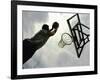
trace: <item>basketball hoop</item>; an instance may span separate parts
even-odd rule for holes
[[[67,33],[63,33],[61,36],[61,40],[59,41],[58,46],[62,48],[66,45],[71,45],[73,41],[72,38],[72,36],[71,35]]]

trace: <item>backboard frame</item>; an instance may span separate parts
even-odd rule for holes
[[[76,52],[77,53],[77,57],[80,58],[81,55],[83,50],[83,49],[86,43],[88,43],[90,40],[89,40],[89,34],[83,32],[83,30],[82,30],[82,26],[86,28],[89,30],[91,28],[87,27],[87,26],[81,23],[80,18],[79,18],[79,14],[77,13],[68,19],[67,22],[69,26],[70,31],[73,39],[74,45],[75,46]],[[71,25],[70,20],[73,19],[74,17],[77,17],[78,20],[78,22],[73,26],[73,29]],[[77,34],[76,34],[76,31],[78,31],[79,40],[78,40]],[[86,38],[84,38],[84,34],[86,36]],[[84,43],[81,45],[82,42]],[[87,41],[85,41],[87,39]],[[80,48],[80,51],[79,51]],[[80,40],[80,41],[79,40]]]

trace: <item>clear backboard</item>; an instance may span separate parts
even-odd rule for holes
[[[80,18],[78,13],[74,15],[67,20],[68,25],[71,33],[71,37],[72,36],[75,47],[78,58],[81,56],[83,49],[86,43],[89,42],[89,36],[90,36],[88,32],[89,32],[89,27],[88,27],[85,25],[81,23]],[[87,30],[88,30],[88,31],[87,32]]]

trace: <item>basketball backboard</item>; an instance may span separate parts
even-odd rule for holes
[[[67,20],[67,21],[71,34],[74,44],[78,58],[80,58],[81,54],[86,43],[89,42],[89,33],[88,34],[87,29],[89,31],[89,27],[88,27],[85,25],[81,23],[80,18],[78,13],[74,15]]]

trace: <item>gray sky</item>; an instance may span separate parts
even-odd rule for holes
[[[35,33],[34,32],[35,27],[37,27],[36,24],[36,23],[40,23],[38,24],[46,22],[48,19],[48,13],[44,12],[46,13],[41,12],[27,11],[23,11],[22,14],[22,20],[23,34],[23,40],[24,38],[28,38],[33,37],[31,36]],[[42,24],[40,27],[41,29]],[[38,26],[38,28],[39,28],[39,27]]]
[[[90,45],[88,42],[85,46],[83,50],[82,54],[80,58],[77,58],[77,56],[73,42],[71,45],[70,45],[63,47],[65,48],[61,48],[58,46],[58,42],[59,42],[61,38],[61,34],[65,32],[69,33],[70,34],[69,28],[67,23],[66,20],[71,17],[71,16],[75,14],[73,13],[59,13],[43,12],[26,11],[23,11],[22,18],[23,22],[22,20],[23,32],[23,39],[28,38],[29,38],[35,35],[35,33],[39,31],[44,23],[47,23],[50,27],[51,28],[52,23],[56,21],[59,22],[59,28],[57,32],[54,36],[50,38],[44,46],[38,50],[36,52],[32,57],[31,59],[26,62],[23,66],[25,68],[40,68],[55,67],[59,67],[76,66],[84,66],[89,65],[89,58],[90,54],[89,54],[90,49]],[[81,22],[89,27],[90,26],[89,23],[90,19],[89,14],[80,14],[79,17],[80,15]],[[86,32],[88,33],[87,30]]]

